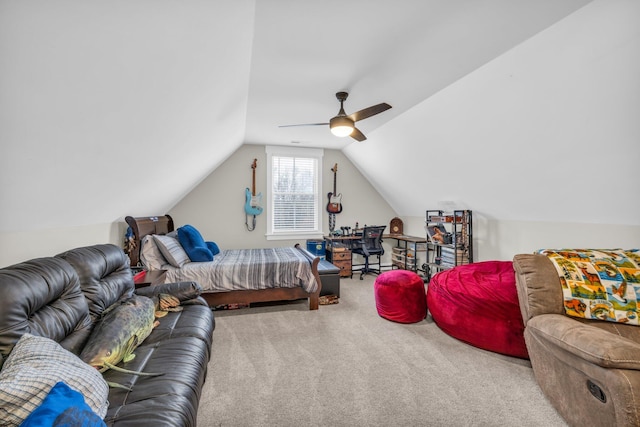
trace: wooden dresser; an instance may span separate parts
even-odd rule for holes
[[[334,265],[340,269],[339,277],[352,277],[352,253],[350,249],[343,247],[328,247],[326,251],[326,259]]]

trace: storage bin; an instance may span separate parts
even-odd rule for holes
[[[307,251],[308,251],[312,254],[317,256],[322,260],[326,259],[325,258],[325,241],[323,240],[307,240]]]

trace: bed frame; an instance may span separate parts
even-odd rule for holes
[[[294,245],[310,262],[313,274],[318,284],[316,292],[308,294],[302,287],[290,288],[273,288],[258,290],[241,290],[220,292],[204,291],[201,296],[206,300],[210,307],[228,304],[248,304],[260,302],[265,302],[304,299],[309,298],[309,310],[317,310],[319,305],[319,298],[321,290],[321,280],[318,271],[319,257],[313,255],[298,244]],[[127,216],[125,220],[132,230],[134,246],[128,254],[132,266],[137,266],[140,261],[140,244],[143,237],[149,234],[166,234],[174,230],[174,221],[169,215],[150,217],[135,217]]]

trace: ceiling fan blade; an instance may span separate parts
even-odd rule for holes
[[[329,125],[329,123],[310,123],[308,124],[300,124],[284,125],[280,125],[277,127],[292,127],[309,126],[314,126],[325,125]]]
[[[350,136],[354,139],[360,142],[361,142],[367,139],[365,135],[358,129],[354,127],[353,131]]]
[[[363,109],[352,114],[347,116],[355,122],[362,120],[385,111],[393,107],[386,103],[381,103],[376,105]]]

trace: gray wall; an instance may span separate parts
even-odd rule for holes
[[[245,144],[178,203],[169,213],[174,219],[176,227],[186,224],[191,224],[200,230],[206,240],[215,241],[221,248],[232,249],[286,246],[306,242],[291,240],[266,240],[266,212],[258,216],[256,229],[250,233],[245,226],[245,188],[251,188],[251,162],[257,158],[256,181],[256,193],[263,193],[263,205],[266,206],[266,159],[265,146]],[[341,226],[354,227],[355,223],[374,225],[388,225],[390,220],[396,215],[389,205],[341,152],[336,150],[325,150],[322,169],[323,179],[322,187],[323,205],[327,203],[326,193],[333,191],[333,174],[330,169],[338,163],[337,192],[342,194],[343,211],[336,215],[336,230]],[[323,208],[322,226],[326,235],[329,230],[328,213]]]

